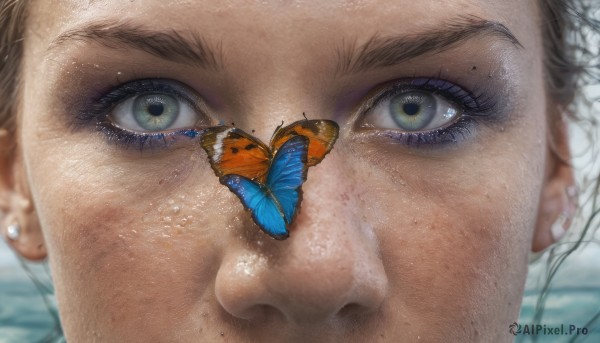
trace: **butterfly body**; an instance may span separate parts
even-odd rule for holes
[[[331,149],[337,138],[339,128],[335,122],[324,120],[303,120],[284,127],[278,127],[271,140],[270,147],[238,128],[223,126],[208,128],[200,143],[208,155],[211,166],[221,183],[227,186],[240,200],[246,209],[251,212],[254,222],[266,233],[276,239],[286,239],[289,234],[287,228],[293,221],[298,211],[302,196],[302,185],[306,179],[307,168],[318,164]]]

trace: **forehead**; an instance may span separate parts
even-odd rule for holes
[[[500,24],[508,29],[524,48],[521,52],[523,61],[539,61],[541,54],[540,34],[537,25],[537,8],[535,0],[452,0],[394,1],[388,0],[360,1],[324,1],[274,0],[256,1],[240,0],[168,1],[154,0],[120,1],[64,1],[54,2],[39,1],[31,7],[27,49],[30,56],[38,56],[47,61],[65,60],[48,52],[58,38],[66,33],[100,23],[106,23],[110,26],[121,25],[137,26],[155,32],[175,33],[203,40],[210,54],[216,53],[224,66],[220,78],[229,80],[230,89],[244,88],[249,92],[257,92],[255,85],[239,85],[253,79],[259,85],[278,87],[295,83],[315,83],[318,87],[322,86],[318,78],[336,73],[347,55],[353,55],[376,37],[410,37],[424,33],[448,30],[456,23],[475,18]],[[439,54],[436,60],[430,59],[428,68],[436,64],[445,68],[457,63],[462,63],[461,51],[491,62],[483,53],[487,50],[490,56],[489,42],[484,45],[462,45],[455,55]],[[76,55],[83,57],[89,49],[80,45],[78,52],[67,50],[74,44],[65,44],[63,48],[52,51],[67,59]],[[406,73],[419,73],[422,67],[418,58],[404,65]],[[493,59],[495,64],[511,58],[498,56]],[[89,55],[79,60],[91,60]],[[131,59],[123,63],[138,63]]]
[[[535,0],[507,0],[503,1],[483,0],[425,0],[421,1],[399,0],[312,1],[292,0],[270,0],[260,1],[238,0],[169,1],[153,0],[121,1],[83,1],[37,1],[31,9],[32,21],[49,29],[49,33],[56,34],[97,20],[112,20],[150,25],[154,29],[193,30],[205,36],[213,35],[218,40],[225,42],[251,36],[260,39],[301,40],[306,37],[349,37],[357,38],[378,33],[385,34],[404,34],[444,23],[459,17],[476,17],[499,22],[507,26],[521,42],[534,32],[537,15]]]

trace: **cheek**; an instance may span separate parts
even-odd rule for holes
[[[392,296],[400,306],[399,312],[413,314],[414,318],[439,317],[439,313],[452,313],[443,324],[449,332],[460,334],[483,328],[487,325],[501,326],[504,320],[516,319],[527,268],[527,256],[531,246],[531,237],[535,222],[542,180],[543,154],[542,144],[530,144],[530,151],[519,151],[509,146],[498,147],[495,153],[487,152],[484,159],[481,151],[490,151],[495,148],[464,150],[459,157],[434,160],[422,158],[415,154],[373,154],[373,158],[355,162],[356,175],[363,175],[367,183],[359,183],[364,189],[365,214],[374,227],[379,240],[382,257],[393,291]]]
[[[118,331],[146,327],[155,320],[168,327],[176,327],[183,324],[185,318],[199,318],[188,313],[196,309],[195,304],[203,301],[215,275],[223,236],[236,225],[231,198],[227,190],[218,183],[212,171],[204,162],[207,157],[182,150],[173,152],[171,156],[142,163],[103,163],[104,158],[97,153],[80,154],[77,159],[67,158],[69,152],[56,149],[50,152],[32,149],[32,156],[29,160],[35,200],[49,250],[49,254],[56,282],[57,297],[61,307],[70,311],[63,316],[66,326],[81,328],[90,326],[103,332],[111,332],[117,329],[99,330],[104,325],[119,321]],[[146,313],[147,316],[125,318],[130,311],[137,313]],[[214,216],[221,211],[227,212],[222,216]],[[160,313],[171,313],[166,318]],[[53,159],[40,157],[52,155]]]

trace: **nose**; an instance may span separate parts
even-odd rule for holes
[[[334,157],[327,157],[318,168],[311,168],[309,179],[304,186],[304,198],[300,212],[290,230],[290,236],[285,242],[261,238],[262,244],[251,244],[238,240],[227,248],[216,276],[215,292],[220,305],[234,317],[251,320],[273,315],[283,317],[286,321],[297,324],[316,323],[338,318],[348,318],[375,311],[380,307],[386,295],[388,283],[384,268],[378,252],[378,244],[372,228],[363,218],[359,201],[352,191],[353,180],[345,174],[343,166],[337,165]],[[257,230],[249,227],[243,230]]]

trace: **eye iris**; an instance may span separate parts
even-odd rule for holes
[[[436,101],[433,95],[424,92],[412,91],[393,97],[390,102],[390,111],[394,120],[398,126],[405,130],[412,131],[417,131],[422,129],[428,125],[434,118],[436,111]]]
[[[147,130],[164,130],[169,128],[175,121],[179,113],[179,105],[177,99],[169,95],[151,93],[153,94],[143,94],[138,96],[133,103],[133,112],[136,122],[143,128]]]

